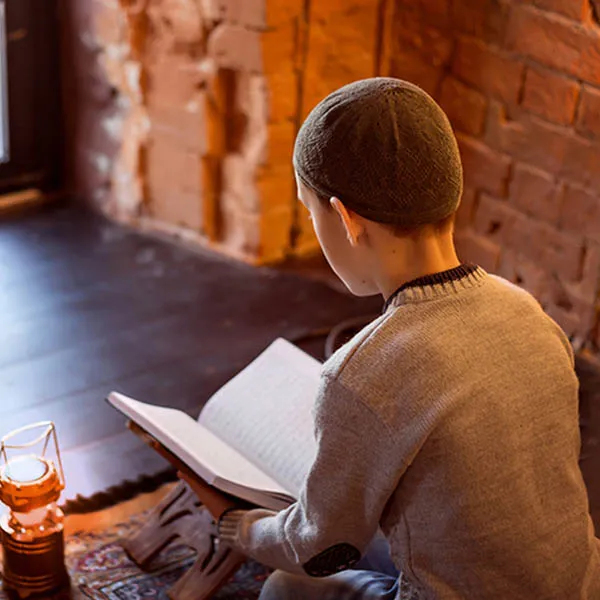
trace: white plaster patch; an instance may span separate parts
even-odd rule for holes
[[[199,113],[201,109],[200,106],[198,99],[193,99],[188,102],[185,106],[185,110],[189,113],[195,114]]]
[[[110,174],[112,166],[112,160],[105,154],[98,153],[94,153],[91,158],[92,163],[100,174],[107,176]]]
[[[102,48],[93,32],[85,31],[79,34],[79,40],[85,48],[94,52]]]
[[[116,140],[120,140],[124,129],[124,119],[123,115],[119,113],[116,113],[112,115],[105,118],[102,122],[102,127],[107,133],[111,139]]]

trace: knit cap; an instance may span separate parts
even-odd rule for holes
[[[300,129],[295,144],[293,162],[299,178],[308,187],[324,198],[339,197],[346,207],[369,220],[410,228],[441,221],[457,210],[462,191],[462,168],[456,140],[446,115],[431,97],[418,86],[399,79],[378,77],[357,81],[341,88],[329,95],[314,108]]]

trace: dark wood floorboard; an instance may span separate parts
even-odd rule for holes
[[[253,268],[204,252],[194,252],[117,226],[75,205],[57,205],[0,221],[0,435],[22,425],[48,418],[56,422],[63,452],[68,485],[65,498],[90,495],[116,484],[161,471],[167,464],[124,428],[124,419],[103,401],[113,388],[146,401],[167,404],[196,416],[206,399],[277,336],[294,338],[313,329],[330,327],[347,318],[377,312],[381,305],[378,299],[356,299],[324,283],[332,277],[317,263],[292,265],[283,270]],[[305,342],[306,350],[319,356],[324,339]]]

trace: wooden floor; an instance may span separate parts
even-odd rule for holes
[[[361,300],[339,292],[322,282],[290,272],[252,268],[200,252],[194,252],[120,228],[75,206],[53,206],[29,214],[0,219],[0,435],[25,424],[47,419],[56,421],[68,482],[66,497],[88,496],[115,484],[165,469],[166,463],[124,428],[124,419],[103,401],[113,388],[149,402],[168,404],[195,415],[211,394],[277,336],[294,338],[314,328],[331,327],[343,319],[378,310],[379,300]],[[318,355],[323,339],[307,345],[306,349]]]

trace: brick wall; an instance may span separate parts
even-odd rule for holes
[[[74,188],[113,218],[141,227],[167,232],[251,262],[277,261],[290,253],[293,224],[297,212],[292,193],[293,179],[288,159],[295,132],[297,86],[294,65],[295,38],[292,24],[298,17],[293,10],[272,4],[268,10],[272,26],[267,29],[266,0],[64,0],[65,34],[71,50],[67,66],[67,98],[70,102]],[[270,103],[270,87],[280,92],[284,84],[291,88]]]
[[[376,74],[382,49],[383,1],[359,0],[62,0],[70,52],[66,65],[68,110],[73,134],[70,153],[75,191],[90,199],[108,215],[135,225],[165,231],[254,263],[277,261],[289,256],[314,252],[318,247],[307,215],[297,202],[291,159],[294,137],[304,117],[317,101],[343,83]]]
[[[138,0],[63,0],[70,9],[76,59],[69,93],[76,99],[75,155],[81,187],[111,214],[178,234],[252,262],[274,261],[318,248],[308,217],[296,202],[291,159],[294,137],[305,115],[319,99],[346,82],[378,74],[399,76],[421,85],[444,106],[457,133],[465,168],[465,191],[459,217],[457,241],[462,255],[532,291],[578,344],[599,345],[598,302],[600,257],[600,0]]]
[[[457,238],[462,255],[530,290],[578,344],[600,345],[598,314],[600,263],[600,25],[598,20],[600,1],[580,0],[396,0],[394,7],[392,39],[393,45],[385,72],[415,81],[431,93],[446,110],[457,133],[465,167],[465,189]]]

